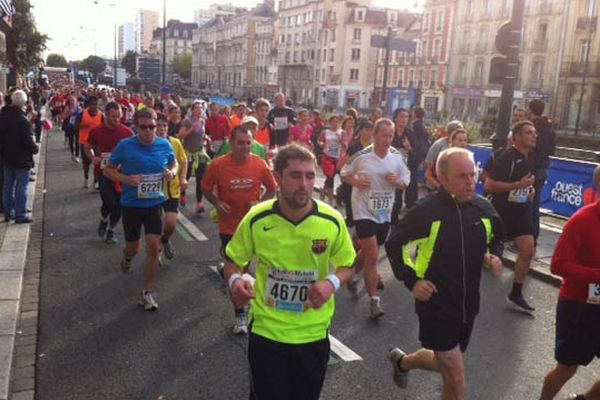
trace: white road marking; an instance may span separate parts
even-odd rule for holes
[[[542,223],[540,223],[540,228],[556,233],[560,234],[562,233],[562,229],[559,228],[554,226]]]
[[[208,241],[208,238],[197,228],[195,224],[194,224],[181,213],[179,213],[178,216],[178,220],[179,222],[196,240],[201,241]]]
[[[360,356],[349,348],[336,338],[329,333],[330,346],[330,350],[336,354],[341,360],[346,362],[355,361],[359,361],[364,360]],[[254,285],[255,281],[254,277],[246,273],[242,274],[242,278],[249,281]],[[210,269],[218,275],[218,266],[209,266]]]

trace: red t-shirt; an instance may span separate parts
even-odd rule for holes
[[[213,141],[225,141],[229,138],[230,130],[230,125],[227,117],[221,114],[215,116],[211,116],[207,119],[206,123],[205,128],[206,133],[210,136]]]
[[[112,152],[118,143],[123,139],[133,136],[133,131],[126,126],[121,124],[115,128],[112,128],[105,124],[103,124],[91,130],[88,140],[88,144],[95,149],[98,156],[102,153],[108,153]]]
[[[260,201],[261,195],[261,185],[265,186],[267,192],[274,192],[276,188],[276,182],[273,175],[264,160],[252,153],[245,162],[241,163],[234,160],[231,154],[227,154],[212,161],[210,165],[202,179],[202,189],[208,192],[216,188],[218,199],[230,205],[231,213],[219,215],[219,234],[233,235],[238,225],[250,208],[250,202]]]
[[[560,299],[577,301],[585,303],[590,299],[590,294],[600,290],[597,286],[590,286],[600,284],[600,247],[597,242],[600,235],[600,201],[584,207],[576,212],[569,220],[564,227],[552,257],[551,268],[552,273],[561,276],[563,280],[559,295]]]

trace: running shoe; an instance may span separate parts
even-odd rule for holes
[[[409,379],[409,371],[401,368],[401,361],[406,355],[406,353],[400,349],[396,347],[391,350],[388,355],[390,361],[393,367],[393,379],[396,385],[403,389],[407,388]]]
[[[528,303],[522,295],[517,295],[509,294],[507,297],[507,301],[511,304],[515,306],[519,309],[528,312],[534,311],[536,309],[535,308],[528,304]]]
[[[151,292],[143,291],[142,291],[140,295],[140,305],[142,305],[146,311],[153,311],[158,310],[158,305],[156,301],[155,301]]]
[[[72,155],[71,158],[73,162],[78,164],[79,162],[79,158],[74,155]]]
[[[106,232],[106,236],[105,241],[107,244],[114,244],[118,243],[118,240],[112,229],[108,229]]]
[[[379,298],[375,299],[373,298],[371,299],[370,308],[370,317],[373,319],[377,319],[383,316],[385,313],[382,307],[381,308],[380,300]]]
[[[196,208],[196,212],[197,214],[201,214],[204,213],[205,209],[205,208],[202,202],[198,202]]]
[[[100,237],[103,238],[106,234],[107,229],[108,225],[108,221],[105,221],[107,222],[101,220],[97,229],[97,232]]]
[[[94,184],[94,190],[96,191],[100,191],[100,183],[101,182],[97,181]]]
[[[164,253],[166,258],[170,260],[174,258],[175,254],[175,251],[173,246],[170,240],[169,240],[162,242]]]
[[[248,313],[245,312],[241,313],[236,313],[235,318],[235,323],[233,326],[232,330],[233,334],[238,335],[243,335],[248,333],[247,318],[247,314]]]
[[[124,272],[125,273],[130,271],[132,264],[132,259],[128,259],[124,257],[123,257],[120,263],[121,268],[122,272]]]

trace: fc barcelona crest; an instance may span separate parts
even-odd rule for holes
[[[312,241],[312,249],[315,254],[321,254],[325,252],[327,248],[327,240],[325,239],[318,239]]]

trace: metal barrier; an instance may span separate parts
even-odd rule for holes
[[[565,217],[569,217],[583,206],[583,201],[584,193],[590,190],[595,190],[593,179],[593,170],[600,164],[595,163],[561,158],[555,157],[551,157],[551,161],[548,171],[548,178],[541,195],[540,210],[553,213]],[[491,155],[491,149],[485,147],[475,146],[470,146],[469,148],[474,154],[477,168],[479,175]],[[482,183],[477,183],[477,193],[483,193],[484,189]]]

